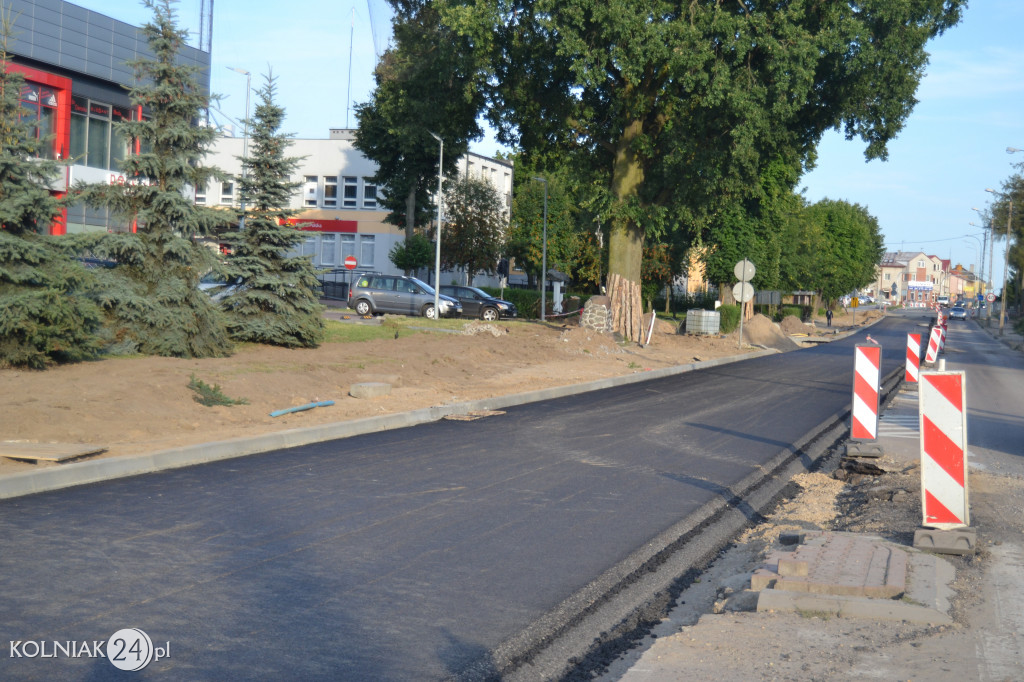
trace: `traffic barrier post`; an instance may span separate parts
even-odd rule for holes
[[[858,344],[855,348],[851,426],[851,438],[855,440],[873,440],[877,439],[878,425],[881,347],[877,345],[862,345]]]
[[[947,530],[969,526],[966,411],[966,385],[964,371],[939,372],[923,370],[920,374],[919,401],[919,412],[921,443],[922,498],[923,516],[922,527]]]

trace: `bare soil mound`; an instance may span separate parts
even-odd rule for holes
[[[802,334],[807,334],[814,331],[814,327],[803,322],[795,316],[787,314],[779,324],[780,329],[787,335]]]
[[[764,315],[757,314],[743,324],[744,341],[754,345],[758,345],[785,351],[791,350],[801,347],[792,340],[779,326]]]

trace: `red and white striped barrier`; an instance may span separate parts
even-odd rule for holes
[[[921,348],[921,334],[907,334],[907,346],[905,376],[905,382],[910,383],[917,383],[919,380],[920,356]]]
[[[873,440],[877,438],[878,424],[881,347],[877,345],[857,345],[855,349],[851,428],[851,438],[857,440]]]
[[[925,364],[934,364],[937,360],[938,354],[940,350],[940,345],[941,327],[937,326],[932,328],[929,338],[928,346],[925,357]]]
[[[947,330],[945,323],[939,326],[939,330],[938,351],[940,354],[944,352]]]
[[[921,443],[923,526],[945,530],[969,526],[966,443],[966,384],[964,372],[940,372],[922,371],[921,375],[919,401]]]

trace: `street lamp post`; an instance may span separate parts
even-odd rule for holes
[[[542,242],[542,261],[541,284],[541,322],[546,321],[546,274],[547,236],[547,212],[548,190],[548,182],[545,178],[539,177],[534,177],[533,180],[544,183],[543,231]]]
[[[435,254],[434,311],[435,319],[440,319],[439,298],[440,276],[440,254],[443,195],[442,197],[443,167],[443,140],[439,135],[428,131],[433,138],[438,141],[440,146],[438,180],[437,203],[437,222]]]
[[[243,181],[247,176],[247,165],[248,128],[249,120],[251,84],[251,73],[244,69],[232,67],[226,67],[231,70],[246,76],[247,82],[245,113],[245,119],[243,123],[243,156],[242,175]],[[245,222],[245,194],[240,191],[240,202],[241,216],[239,226],[240,231],[244,230]]]
[[[1001,299],[999,325],[999,333],[1001,337],[1004,333],[1004,328],[1006,316],[1007,296],[1008,255],[1010,246],[1010,238],[1013,207],[1013,202],[1012,198],[1008,198],[1008,210],[1006,234],[1006,242],[1004,254],[1004,267],[1002,288],[1000,295]],[[985,191],[995,194],[1000,194],[989,188]],[[1014,148],[1007,148],[1008,152],[1013,153],[1009,150],[1014,150]]]
[[[985,243],[988,250],[989,260],[987,272],[986,287],[986,293],[992,290],[993,257],[995,236],[994,225],[990,217],[988,226],[985,233]],[[985,326],[989,328],[991,321],[991,315],[992,305],[985,303],[986,315]],[[979,208],[971,208],[983,215]],[[981,259],[984,261],[984,252]]]

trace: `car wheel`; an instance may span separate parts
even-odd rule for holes
[[[427,318],[436,320],[437,316],[435,308],[433,304],[427,304],[422,310],[422,315]]]
[[[481,316],[483,320],[488,321],[493,321],[497,320],[499,316],[497,310],[490,307],[488,307],[483,309]]]
[[[368,301],[361,299],[356,302],[354,310],[360,315],[363,316],[370,314],[372,310],[371,306]]]

